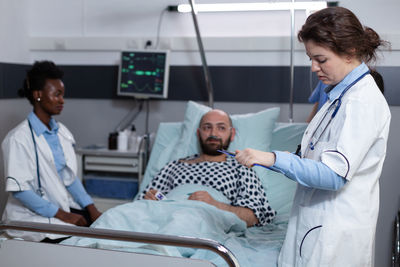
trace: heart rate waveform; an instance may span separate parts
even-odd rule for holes
[[[141,94],[141,96],[148,94],[152,96],[166,97],[166,82],[168,79],[167,75],[168,71],[167,58],[167,54],[161,51],[153,52],[142,51],[138,52],[122,52],[121,59],[119,86],[119,94],[124,95],[130,95]]]

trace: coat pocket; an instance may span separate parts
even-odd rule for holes
[[[324,227],[323,222],[323,212],[318,209],[300,206],[299,213],[296,236],[296,241],[297,253],[302,262],[306,264],[312,259],[315,260],[317,256],[319,259],[320,249],[319,251],[321,235]]]

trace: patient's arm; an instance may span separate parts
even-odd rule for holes
[[[193,193],[192,193],[188,199],[191,200],[195,200],[202,201],[209,204],[214,206],[220,209],[235,213],[239,218],[245,221],[248,227],[249,227],[253,226],[259,222],[257,218],[252,210],[248,208],[236,206],[234,206],[220,202],[211,197],[211,195],[206,191],[198,191]]]

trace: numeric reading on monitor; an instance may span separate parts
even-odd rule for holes
[[[121,61],[119,75],[118,95],[123,95],[146,98],[167,98],[168,67],[168,55],[167,51],[157,51],[153,52],[149,51],[123,51],[121,54]]]

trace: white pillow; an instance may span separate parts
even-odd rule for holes
[[[236,135],[234,140],[230,145],[229,150],[233,151],[237,149],[241,150],[247,148],[253,148],[269,152],[272,138],[272,133],[274,129],[276,120],[278,119],[280,109],[277,107],[263,110],[259,112],[237,115],[231,115],[233,126],[236,130]],[[180,139],[175,147],[173,151],[173,159],[181,158],[201,152],[200,150],[196,131],[199,125],[200,120],[203,115],[212,108],[198,104],[192,101],[189,101],[186,110]]]

